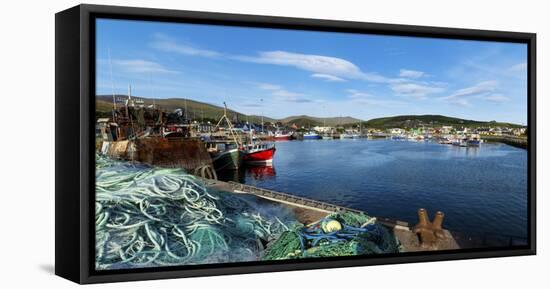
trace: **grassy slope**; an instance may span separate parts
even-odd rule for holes
[[[197,119],[205,118],[203,119],[218,120],[223,114],[223,107],[188,99],[187,101],[180,98],[172,98],[168,99],[155,99],[155,104],[165,110],[170,111],[187,106],[188,112],[190,117],[194,117]],[[109,115],[112,108],[112,96],[98,96],[96,99],[96,110],[99,115]],[[233,121],[233,115],[237,115],[239,120],[246,120],[246,115],[241,113],[236,112],[228,108],[228,115]],[[248,121],[259,123],[261,120],[261,116],[248,116]],[[145,104],[153,104],[153,99],[139,98],[144,100]],[[264,116],[264,122],[270,122],[275,120]]]
[[[297,116],[291,116],[284,118],[280,120],[282,123],[286,123],[290,124],[295,123],[298,125],[298,123],[311,123],[312,126],[325,124],[328,126],[334,126],[355,123],[359,122],[360,120],[355,118],[349,117],[329,117],[325,118],[313,117],[305,115],[301,115]]]
[[[429,126],[434,126],[451,125],[457,127],[499,126],[502,127],[520,127],[520,125],[508,123],[488,122],[470,120],[448,117],[440,115],[402,115],[390,117],[372,119],[366,122],[362,122],[362,126],[372,128],[416,127],[424,125]],[[187,106],[190,116],[198,119],[202,118],[211,120],[217,120],[223,115],[223,107],[192,100],[186,100],[179,98],[173,98],[169,99],[155,99],[155,103],[163,109],[170,111]],[[264,122],[278,122],[288,125],[295,124],[299,127],[303,126],[308,127],[321,126],[325,123],[328,126],[332,126],[343,125],[347,126],[359,124],[360,120],[352,117],[338,117],[320,118],[303,115],[298,116],[290,116],[279,120],[263,116]],[[112,96],[103,95],[96,98],[96,109],[97,117],[108,117],[111,115],[112,103]],[[228,109],[229,115],[233,121],[233,115],[237,115],[239,120],[247,120],[247,115]],[[248,115],[248,121],[257,123],[261,123],[261,117],[256,115]],[[142,98],[146,104],[150,104],[154,101],[150,99]]]
[[[416,127],[424,125],[429,126],[439,126],[448,125],[462,127],[496,126],[505,127],[520,127],[520,125],[508,123],[476,121],[443,116],[441,115],[403,115],[399,116],[372,119],[366,122],[366,126],[375,128],[412,127]]]

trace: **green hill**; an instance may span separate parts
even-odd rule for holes
[[[138,98],[143,100],[146,105],[154,104],[167,111],[172,111],[179,108],[187,108],[189,116],[194,119],[203,119],[213,121],[218,121],[223,114],[223,107],[210,104],[189,99],[178,98],[160,99],[153,99],[138,97]],[[112,105],[112,95],[100,95],[96,97],[96,117],[108,117],[111,115]],[[261,123],[261,117],[252,115],[247,117],[247,115],[228,109],[228,115],[233,121],[235,117],[240,121],[248,121],[257,123]],[[270,122],[277,121],[271,118],[263,117],[264,122]],[[117,95],[114,97],[125,99],[128,97],[124,95]]]
[[[372,128],[413,128],[425,126],[443,126],[466,127],[481,127],[486,126],[497,127],[495,126],[504,127],[521,127],[521,125],[509,123],[505,123],[493,121],[479,121],[456,118],[439,115],[400,115],[402,116],[397,116],[371,119],[365,123],[367,127]]]
[[[312,128],[313,127],[318,126],[322,126],[323,124],[322,122],[316,121],[309,117],[304,117],[300,118],[293,118],[292,120],[286,121],[281,121],[282,123],[286,125],[290,125],[294,124],[298,127]]]
[[[413,128],[425,126],[431,127],[438,126],[471,127],[511,127],[509,128],[521,127],[521,125],[509,123],[505,123],[493,121],[480,121],[463,119],[438,115],[404,115],[372,119],[365,122],[349,116],[343,117],[333,117],[323,118],[304,115],[292,116],[281,119],[276,119],[263,116],[264,123],[277,123],[290,126],[295,123],[298,127],[331,126],[344,126],[349,127],[353,125],[357,125],[361,122],[362,127],[386,129],[389,128]],[[178,108],[187,108],[189,116],[194,119],[200,119],[209,120],[215,122],[223,115],[223,107],[193,100],[180,98],[170,98],[168,99],[155,99],[154,103],[162,109],[168,111],[172,111]],[[96,117],[110,117],[112,112],[112,96],[106,95],[100,95],[96,97]],[[228,109],[228,115],[232,120],[247,121],[257,123],[261,123],[262,116],[252,115],[246,115],[230,109]],[[143,98],[139,97],[144,101],[146,105],[153,104],[153,99]],[[114,97],[125,99],[128,96],[122,95],[118,95]]]
[[[177,98],[171,98],[167,99],[154,99],[154,103],[163,110],[172,111],[178,108],[182,108],[187,107],[189,116],[194,119],[202,119],[216,121],[223,115],[223,107],[189,99]],[[351,117],[341,117],[321,118],[303,115],[299,116],[292,116],[281,119],[276,119],[264,116],[263,119],[264,123],[279,123],[285,125],[295,124],[300,127],[303,126],[307,127],[320,126],[325,123],[328,126],[335,126],[359,122],[359,120]],[[111,116],[112,106],[112,95],[100,95],[96,97],[96,117],[107,117]],[[241,121],[247,121],[257,123],[261,123],[263,117],[256,115],[247,115],[228,109],[228,115],[233,120],[235,115]],[[138,97],[144,101],[146,105],[153,104],[153,99]],[[127,95],[114,95],[118,99],[126,99]]]
[[[347,116],[345,117],[329,117],[325,118],[315,117],[304,115],[300,115],[298,116],[291,116],[278,120],[285,124],[292,124],[294,123],[299,126],[321,126],[325,124],[327,126],[336,126],[357,123],[361,120]]]

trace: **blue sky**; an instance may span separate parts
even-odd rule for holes
[[[351,34],[289,30],[100,19],[97,23],[97,84],[97,94],[127,93],[128,84],[132,84],[132,95],[160,98],[180,97],[220,105],[226,101],[231,108],[247,114],[263,115],[276,118],[304,114],[321,117],[351,116],[366,120],[378,117],[408,114],[437,114],[479,120],[494,120],[526,124],[527,110],[527,48],[524,44]]]

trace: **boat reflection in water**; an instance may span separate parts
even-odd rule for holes
[[[217,174],[219,180],[227,182],[231,181],[236,182],[242,183],[246,183],[246,178],[251,178],[255,180],[266,180],[274,178],[276,175],[276,171],[272,165],[255,166],[247,165],[243,168],[238,170],[226,170],[218,171]]]
[[[267,165],[263,166],[247,166],[246,169],[246,174],[256,180],[264,180],[275,177],[276,173],[275,168],[271,165]]]
[[[223,170],[217,171],[217,175],[218,179],[219,180],[227,182],[231,181],[241,183],[245,183],[245,173],[244,169],[240,168],[242,169],[232,170]]]

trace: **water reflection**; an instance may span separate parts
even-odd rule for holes
[[[247,166],[243,169],[237,170],[225,170],[217,172],[218,179],[226,182],[231,181],[242,183],[245,183],[246,178],[263,181],[273,179],[276,174],[275,168],[271,165],[265,165],[263,166]]]
[[[251,177],[256,180],[264,180],[269,179],[275,177],[276,173],[274,167],[272,166],[248,166],[250,167],[246,167],[246,172],[249,178],[250,177]]]
[[[231,181],[240,183],[244,183],[245,181],[245,171],[240,169],[241,170],[225,170],[217,171],[217,173],[218,179],[227,182]]]

